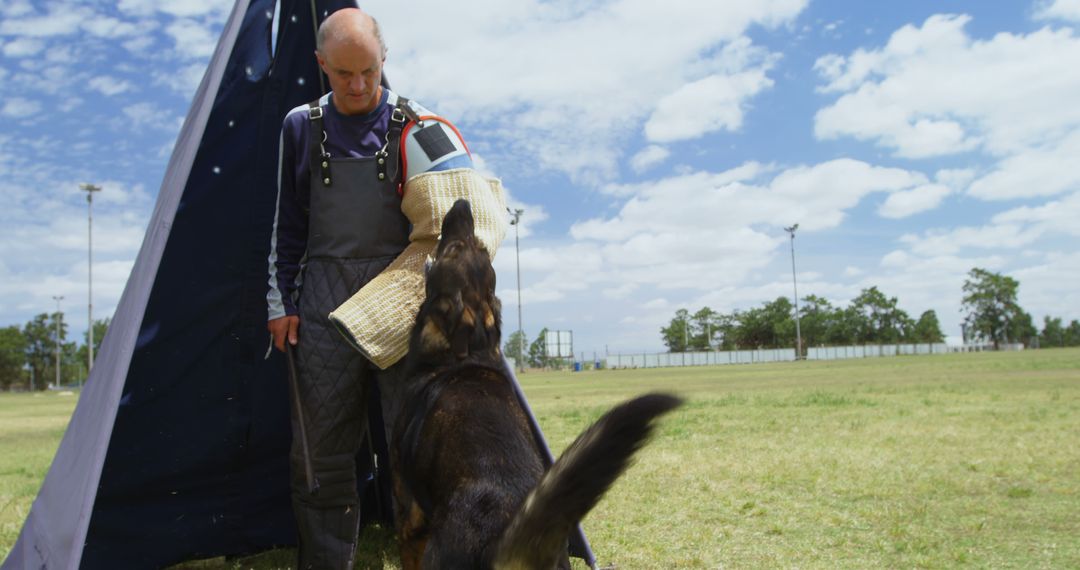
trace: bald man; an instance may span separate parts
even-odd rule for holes
[[[352,569],[360,518],[356,458],[367,425],[368,387],[377,379],[384,383],[397,367],[380,372],[361,356],[328,321],[327,315],[383,270],[408,245],[408,222],[400,210],[398,142],[406,116],[415,116],[418,107],[407,107],[406,101],[381,85],[386,50],[376,21],[358,9],[344,9],[331,14],[318,29],[316,57],[333,90],[317,101],[292,109],[283,121],[277,210],[269,260],[268,327],[277,350],[284,350],[286,343],[296,348],[301,405],[318,493],[312,493],[308,486],[297,418],[294,408],[291,461],[293,505],[300,535],[300,568]]]

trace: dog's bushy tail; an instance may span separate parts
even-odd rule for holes
[[[565,551],[564,544],[573,526],[585,516],[629,465],[634,454],[647,443],[658,418],[681,404],[681,399],[670,394],[652,393],[626,402],[609,411],[575,440],[545,474],[527,498],[501,537],[495,554],[493,567],[499,570],[550,570]]]

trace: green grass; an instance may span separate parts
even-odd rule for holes
[[[621,568],[1080,568],[1080,349],[696,368],[528,374],[521,379],[553,449],[562,450],[585,426],[617,402],[648,390],[666,389],[687,397],[687,404],[664,421],[654,442],[583,523],[601,565]],[[47,396],[3,395],[0,406],[0,557],[11,547],[74,401]],[[373,528],[365,533],[361,568],[397,568],[391,532]],[[216,560],[185,564],[184,568],[288,568],[294,553],[279,551],[240,561]]]
[[[63,395],[52,393],[16,394],[0,393],[0,560],[6,557],[16,539],[51,462],[77,400],[70,392]]]

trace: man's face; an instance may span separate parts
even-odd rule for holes
[[[372,111],[378,105],[380,94],[379,89],[383,59],[377,40],[370,37],[359,43],[347,40],[337,41],[328,41],[316,55],[321,67],[328,77],[333,94],[333,101],[338,111],[348,115],[364,114]]]

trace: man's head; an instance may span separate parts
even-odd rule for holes
[[[318,31],[316,42],[316,56],[321,67],[329,79],[336,108],[344,114],[362,114],[372,111],[380,101],[382,70],[386,50],[377,22],[370,16],[358,9],[348,8],[336,11],[323,22]]]

